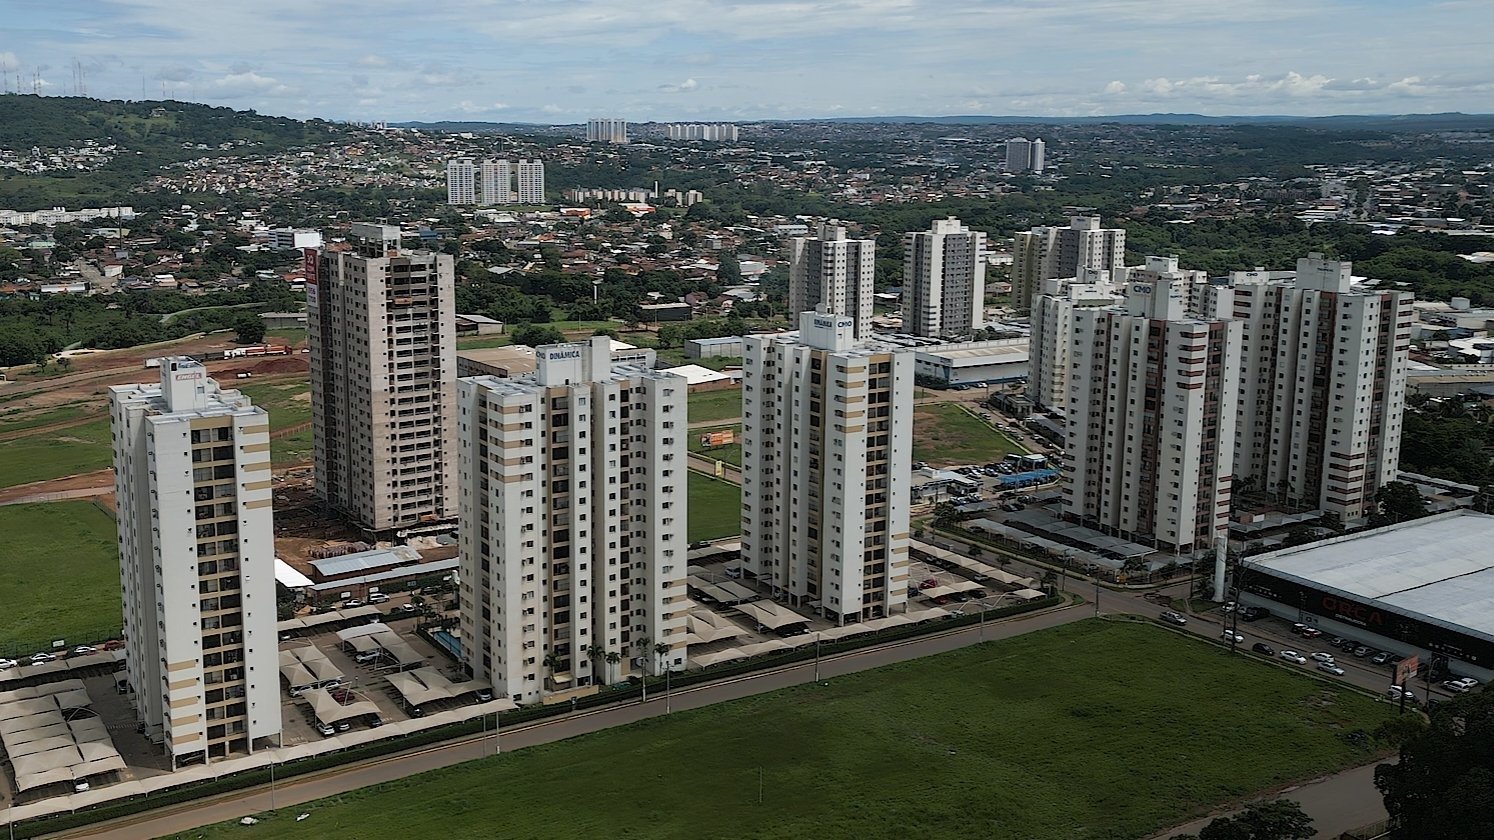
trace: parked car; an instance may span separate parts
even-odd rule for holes
[[[476,692],[476,698],[478,702],[490,702],[493,698],[493,692],[489,689],[481,689]]]
[[[1332,663],[1335,661],[1335,657],[1331,654],[1326,652],[1315,652],[1311,654],[1311,659],[1318,662],[1325,663]]]
[[[701,549],[709,547],[713,544],[709,541],[694,541],[689,544],[688,549]]]
[[[1328,645],[1336,648],[1343,644],[1346,640],[1344,637],[1336,636],[1332,636],[1327,641]]]
[[[1379,665],[1386,665],[1391,655],[1388,651],[1381,651],[1373,656],[1370,661],[1374,664]]]
[[[123,650],[125,647],[125,643],[121,640],[111,640],[104,643],[101,647],[101,649],[106,651]]]
[[[1222,613],[1233,613],[1236,609],[1237,604],[1233,601],[1228,601],[1223,604],[1221,608]]]
[[[1413,691],[1403,689],[1400,685],[1393,685],[1388,688],[1386,692],[1387,699],[1398,702],[1403,699],[1409,702],[1415,702],[1417,698]]]
[[[1344,669],[1331,662],[1320,662],[1317,667],[1321,671],[1336,676],[1342,676],[1346,673]]]
[[[1360,645],[1353,650],[1353,655],[1357,658],[1362,658],[1370,655],[1376,652],[1374,649],[1364,645]]]
[[[1264,643],[1255,643],[1252,647],[1252,651],[1258,653],[1268,656],[1274,656],[1276,653],[1275,649]]]
[[[4,671],[14,667],[17,667],[19,663],[15,660],[6,658],[0,658],[0,671]]]
[[[1241,619],[1247,622],[1253,622],[1268,617],[1270,613],[1266,608],[1252,606],[1243,608],[1240,612]]]
[[[726,576],[731,579],[740,579],[743,575],[742,569],[739,567],[728,567],[725,571]]]
[[[382,718],[376,714],[370,714],[366,716],[366,723],[369,728],[376,728],[382,726],[383,722]]]
[[[398,607],[398,611],[404,613],[414,613],[418,611],[419,607],[412,603],[406,602],[408,603],[403,604]]]
[[[1183,626],[1187,624],[1187,618],[1176,611],[1169,610],[1161,613],[1160,618],[1165,622],[1179,626]]]
[[[1446,680],[1440,685],[1445,689],[1451,692],[1458,693],[1464,693],[1478,686],[1478,681],[1467,677]]]
[[[32,664],[37,664],[56,661],[57,657],[51,653],[43,652],[38,652],[31,657],[30,660]]]
[[[1226,642],[1242,643],[1246,640],[1242,634],[1234,633],[1226,629],[1221,635],[1221,639]]]
[[[335,734],[335,729],[330,725],[318,722],[314,725],[317,732],[323,736],[331,736]]]
[[[1281,659],[1298,664],[1306,664],[1308,659],[1295,651],[1289,650],[1282,650],[1279,655]]]
[[[343,720],[336,723],[336,730],[340,732],[348,732],[351,728],[351,724],[348,720]]]
[[[938,585],[936,578],[930,576],[919,583],[919,589],[924,590],[933,588]]]
[[[409,710],[412,717],[420,718],[424,716],[425,714],[424,710],[418,706],[412,706]]]
[[[368,604],[380,604],[388,602],[390,600],[390,596],[381,592],[374,593],[371,593],[368,597]]]
[[[74,656],[82,656],[95,654],[99,652],[97,648],[87,645],[82,645],[73,649],[72,654]]]

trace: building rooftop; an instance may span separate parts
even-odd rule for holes
[[[1494,516],[1461,510],[1262,555],[1250,564],[1278,576],[1361,599],[1375,599],[1384,605],[1494,638],[1494,556],[1487,548],[1494,540]]]
[[[382,570],[394,566],[421,562],[421,558],[417,550],[404,546],[384,549],[377,549],[309,561],[320,577],[330,578],[372,570]]]

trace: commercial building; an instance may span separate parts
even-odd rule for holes
[[[519,204],[543,204],[545,200],[545,184],[544,165],[542,161],[537,159],[528,160],[520,159],[517,164],[517,183],[516,196]]]
[[[688,499],[686,386],[677,376],[613,362],[607,337],[595,337],[588,342],[537,347],[537,370],[516,380],[485,376],[459,379],[459,435],[462,656],[475,679],[492,681],[496,693],[527,703],[558,694],[594,692],[598,686],[685,666],[686,617],[691,604],[686,593]]]
[[[1227,287],[1212,288],[1206,305],[1215,317],[1231,317],[1243,323],[1242,384],[1238,399],[1235,475],[1244,486],[1334,514],[1352,525],[1375,511],[1375,493],[1397,473],[1413,310],[1411,293],[1353,288],[1350,264],[1312,254],[1298,261],[1295,279],[1286,279],[1263,272],[1236,272]]]
[[[625,144],[629,142],[627,121],[619,118],[593,118],[588,121],[586,139],[590,142],[603,142],[615,144]]]
[[[986,234],[966,228],[955,218],[933,221],[929,231],[904,234],[903,330],[914,335],[952,338],[970,336],[983,323],[984,282],[986,259]]]
[[[822,311],[801,313],[799,332],[745,336],[742,420],[742,566],[793,604],[813,611],[838,624],[874,619],[907,609],[912,418],[913,358],[909,351],[857,341],[855,319]]]
[[[274,543],[268,414],[236,391],[222,391],[200,364],[186,356],[162,359],[159,384],[110,386],[110,396],[126,664],[134,707],[148,737],[163,745],[174,766],[251,751],[280,732]]]
[[[448,195],[447,200],[448,205],[475,205],[477,201],[477,166],[471,158],[459,158],[447,161],[446,178]]]
[[[1264,606],[1283,618],[1315,625],[1325,632],[1352,638],[1364,644],[1405,656],[1419,656],[1424,666],[1437,661],[1453,673],[1473,676],[1486,682],[1494,678],[1494,576],[1494,559],[1487,547],[1494,543],[1494,517],[1465,510],[1445,513],[1248,558],[1238,573],[1243,603]]]
[[[744,346],[742,336],[730,336],[717,338],[699,339],[690,339],[685,342],[685,357],[690,358],[737,357],[742,356]]]
[[[1040,292],[1041,280],[1074,277],[1084,268],[1111,270],[1125,267],[1125,229],[1102,229],[1100,217],[1072,217],[1069,227],[1038,227],[1016,235],[1011,274],[1013,305],[1022,310],[1030,309],[1033,297]]]
[[[830,223],[819,225],[815,236],[791,238],[786,249],[790,272],[788,296],[788,312],[801,313],[823,308],[825,313],[850,317],[854,320],[857,341],[870,336],[875,284],[875,241],[868,239],[849,239],[845,227]]]
[[[267,246],[274,250],[298,250],[308,248],[320,248],[323,243],[322,236],[319,231],[308,229],[281,228],[269,230]]]
[[[1030,376],[1029,340],[1024,338],[961,342],[922,347],[915,349],[915,374],[946,386],[966,385],[975,386],[1022,381]]]
[[[1028,140],[1019,136],[1007,141],[1005,158],[1006,170],[1015,173],[1030,172],[1041,175],[1045,166],[1045,145],[1043,140],[1039,139]]]
[[[1233,448],[1241,343],[1239,322],[1195,319],[1186,315],[1184,281],[1167,267],[1176,261],[1149,257],[1148,268],[1132,277],[1124,307],[1075,310],[1066,431],[1069,459],[1064,466],[1064,517],[1114,536],[1186,554],[1211,548],[1214,540],[1226,532],[1231,498]]]
[[[398,227],[354,222],[348,240],[353,250],[320,252],[315,277],[306,278],[316,494],[370,534],[388,534],[449,520],[455,516],[455,455],[452,449],[455,412],[454,261],[450,255],[401,248]]]
[[[481,203],[486,206],[513,204],[517,198],[513,183],[513,167],[510,161],[505,159],[494,160],[488,159],[481,162]]]
[[[1031,373],[1027,393],[1033,403],[1061,413],[1066,409],[1071,362],[1070,357],[1074,334],[1074,311],[1088,308],[1110,308],[1125,301],[1121,291],[1125,280],[1125,269],[1107,270],[1084,268],[1076,277],[1042,280],[1039,294],[1032,300],[1030,316]]]

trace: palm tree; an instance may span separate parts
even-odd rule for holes
[[[542,664],[547,668],[549,675],[552,679],[562,660],[563,659],[553,650],[546,653],[542,660]]]
[[[653,653],[656,659],[667,656],[672,651],[672,646],[666,643],[661,643],[653,644]]]
[[[646,676],[649,670],[648,656],[647,655],[653,640],[645,636],[638,639],[634,642],[634,646],[637,650],[641,659],[643,660],[644,674]]]
[[[597,644],[590,644],[585,650],[587,657],[595,663],[605,658],[606,654],[605,648]]]
[[[615,666],[621,662],[623,657],[621,653],[614,651],[605,652],[604,658],[607,664]]]

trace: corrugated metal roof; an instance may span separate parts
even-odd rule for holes
[[[377,569],[383,569],[391,566],[420,562],[420,556],[416,550],[405,546],[372,550],[310,561],[321,577],[334,577]]]

